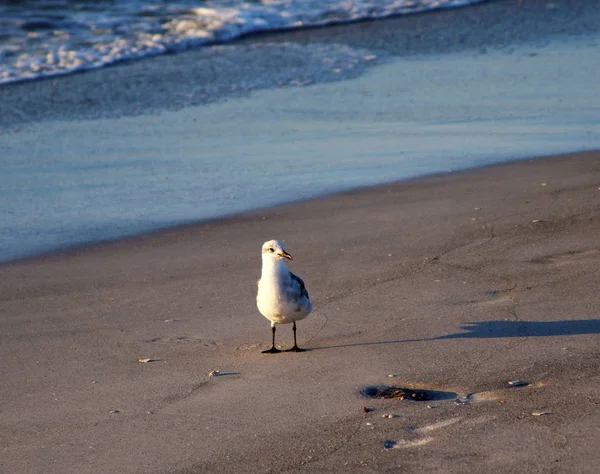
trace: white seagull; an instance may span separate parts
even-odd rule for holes
[[[261,314],[271,321],[272,333],[272,347],[262,353],[274,353],[281,352],[275,346],[275,340],[276,324],[286,324],[293,323],[294,345],[289,351],[299,352],[304,350],[297,347],[296,336],[296,321],[304,319],[313,309],[306,289],[303,280],[289,271],[284,263],[284,259],[292,260],[292,256],[286,252],[282,243],[276,240],[272,240],[264,243],[262,247],[262,270],[261,277],[258,283],[257,306]]]

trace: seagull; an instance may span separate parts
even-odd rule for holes
[[[303,280],[289,271],[286,266],[284,259],[292,260],[292,256],[286,252],[282,243],[276,240],[271,240],[264,243],[262,247],[262,271],[260,280],[258,281],[257,306],[261,314],[271,321],[272,333],[272,347],[261,352],[266,353],[275,353],[282,352],[275,347],[275,340],[276,324],[293,324],[294,346],[287,351],[301,352],[305,350],[297,347],[296,336],[296,321],[304,319],[313,309]]]

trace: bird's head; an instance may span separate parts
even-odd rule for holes
[[[284,258],[292,260],[292,256],[285,251],[284,245],[280,242],[276,240],[271,240],[264,243],[262,247],[262,254],[263,258],[269,258],[275,260],[279,260]]]

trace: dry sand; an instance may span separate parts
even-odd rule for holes
[[[590,153],[516,163],[368,189],[162,233],[0,266],[1,379],[0,471],[4,472],[492,472],[593,472],[600,463],[598,269],[600,265],[600,153]],[[305,279],[314,304],[314,313],[299,324],[299,344],[312,350],[304,353],[260,354],[270,341],[269,323],[255,310],[255,283],[260,271],[260,245],[269,238],[283,239],[295,259],[290,268]],[[447,401],[373,400],[360,394],[367,387],[383,385],[451,391]],[[285,348],[292,340],[288,325],[278,330],[278,340]],[[526,387],[508,388],[510,379],[528,383]]]

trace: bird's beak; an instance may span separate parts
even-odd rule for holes
[[[281,257],[286,258],[290,260],[293,260],[292,256],[288,253],[286,251],[282,251],[282,252],[278,254]]]

